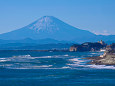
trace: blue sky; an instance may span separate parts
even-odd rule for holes
[[[110,34],[114,34],[115,36],[115,0],[0,0],[0,33],[3,33],[8,32],[13,30],[18,29],[29,24],[43,16],[47,15],[54,16],[67,23],[71,25],[80,29],[88,30],[97,34],[103,34],[107,35]]]

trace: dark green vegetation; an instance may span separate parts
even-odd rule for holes
[[[70,47],[70,51],[77,51],[81,52],[86,51],[100,51],[100,49],[103,49],[108,45],[104,43],[106,42],[103,42],[102,40],[98,42],[93,42],[95,43],[91,42],[87,42],[80,45],[79,44],[75,44]]]

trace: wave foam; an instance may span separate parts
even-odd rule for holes
[[[68,66],[65,66],[61,68],[63,69],[72,68]]]
[[[63,56],[70,56],[67,54],[65,55]]]
[[[102,69],[115,69],[115,66],[111,66],[101,65],[86,65],[91,68]]]

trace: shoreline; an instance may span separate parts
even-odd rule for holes
[[[107,53],[104,57],[99,56],[91,57],[87,57],[83,59],[85,59],[92,60],[86,64],[90,64],[101,65],[115,65],[115,54],[111,53]]]

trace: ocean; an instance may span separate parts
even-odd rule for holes
[[[86,63],[90,61],[82,58],[102,55],[104,53],[102,52],[53,52],[51,51],[47,52],[29,51],[0,51],[0,86],[115,86],[115,68],[114,66],[98,65],[94,65],[88,64]]]

